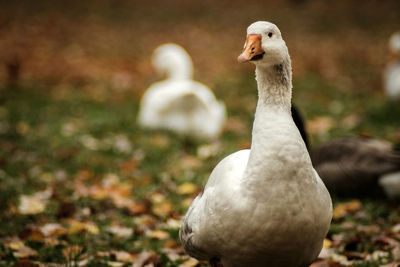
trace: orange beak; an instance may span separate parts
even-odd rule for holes
[[[259,34],[251,34],[247,35],[246,43],[243,51],[238,57],[238,62],[242,63],[247,62],[251,60],[261,59],[263,54],[265,53],[261,46],[261,42],[262,36]]]

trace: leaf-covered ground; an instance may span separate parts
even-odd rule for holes
[[[185,255],[178,240],[179,221],[193,198],[201,189],[214,165],[224,156],[238,149],[249,146],[252,111],[255,101],[255,91],[248,91],[244,103],[251,107],[245,110],[239,105],[235,108],[229,101],[231,92],[225,89],[228,106],[233,106],[222,139],[211,143],[194,142],[163,131],[143,131],[136,126],[137,100],[128,96],[112,101],[101,101],[90,99],[76,89],[66,96],[54,97],[39,88],[2,88],[0,112],[0,207],[1,211],[0,230],[0,264],[22,266],[132,266],[143,266],[147,264],[162,266],[195,266],[199,263]],[[400,209],[397,204],[386,200],[363,200],[335,199],[334,219],[325,244],[326,260],[318,262],[316,266],[379,266],[400,260]],[[346,119],[336,119],[331,116],[318,116],[308,122],[322,134],[332,136],[342,128],[333,125],[342,125]],[[358,119],[351,128],[361,127],[371,132],[377,131],[390,132],[395,125],[388,123],[385,128],[379,124],[382,114],[376,112],[369,116]],[[397,106],[378,99],[372,106],[378,105],[380,113],[399,112]],[[231,84],[219,85],[231,87],[246,83],[251,77],[244,77]],[[296,85],[306,91],[301,82]]]
[[[187,266],[206,265],[186,256],[178,240],[179,223],[192,199],[200,192],[214,166],[225,156],[239,149],[249,147],[251,126],[257,97],[252,66],[236,64],[235,59],[243,45],[247,25],[256,20],[265,19],[273,21],[280,27],[292,57],[294,76],[294,101],[305,116],[313,145],[341,136],[368,135],[394,142],[400,142],[400,103],[389,101],[383,96],[381,74],[387,59],[386,43],[389,35],[398,28],[400,1],[341,1],[334,4],[321,1],[258,0],[240,1],[124,1],[103,0],[89,1],[0,1],[0,266]],[[176,42],[184,46],[194,58],[196,79],[212,87],[218,98],[226,102],[229,118],[221,138],[211,143],[190,140],[162,131],[143,131],[135,123],[140,94],[158,78],[151,67],[150,58],[153,49],[163,42]],[[400,208],[398,203],[383,199],[334,199],[334,217],[321,259],[314,266],[397,266],[400,261]]]

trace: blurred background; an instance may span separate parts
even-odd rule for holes
[[[247,25],[258,20],[268,20],[278,25],[288,46],[293,68],[293,101],[307,120],[307,129],[314,145],[342,136],[372,136],[395,143],[400,142],[400,106],[398,101],[389,100],[384,93],[382,75],[389,58],[388,41],[391,34],[400,29],[400,1],[314,1],[310,0],[236,1],[186,1],[182,0],[160,1],[89,0],[85,1],[20,1],[0,1],[0,217],[0,262],[6,266],[23,263],[74,263],[91,266],[124,266],[136,262],[140,266],[147,264],[196,266],[197,262],[185,256],[177,240],[179,220],[195,195],[200,191],[213,167],[224,156],[239,149],[249,147],[252,121],[257,98],[254,68],[251,64],[239,64],[236,59],[244,45]],[[190,141],[165,131],[140,130],[135,123],[140,97],[151,84],[162,79],[151,66],[151,54],[156,47],[168,41],[182,45],[192,57],[194,64],[194,78],[212,88],[217,98],[225,102],[229,118],[221,137],[215,142]],[[368,262],[365,266],[377,266],[400,259],[400,246],[375,239],[388,229],[399,232],[400,210],[394,205],[384,200],[364,200],[334,199],[341,210],[334,221],[328,241],[346,261]],[[365,235],[357,235],[359,223],[369,228]],[[381,256],[371,257],[376,250],[387,254]]]

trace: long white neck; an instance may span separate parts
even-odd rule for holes
[[[256,71],[256,76],[258,87],[258,100],[252,134],[252,140],[250,156],[243,178],[243,189],[247,189],[246,192],[254,192],[271,185],[272,182],[280,177],[293,177],[288,172],[293,171],[286,168],[285,163],[289,163],[292,159],[296,161],[310,161],[304,142],[302,140],[299,132],[293,121],[290,110],[291,106],[291,97],[292,87],[290,58],[283,64],[269,67],[257,66]]]
[[[292,75],[290,58],[286,58],[288,59],[282,64],[271,66],[265,67],[261,65],[256,67],[256,77],[258,89],[258,93],[259,97],[257,107],[266,106],[278,109],[283,109],[289,112],[291,108],[292,86]]]
[[[174,80],[187,80],[192,78],[193,69],[193,65],[190,57],[185,51],[181,50],[174,49],[169,51],[163,51],[164,54],[160,54],[153,62],[154,65],[157,70],[162,73],[166,73],[167,79]]]
[[[181,56],[183,57],[180,57],[174,58],[174,62],[170,65],[171,67],[167,70],[169,79],[180,80],[186,79],[190,79],[192,78],[193,68],[192,63],[190,58],[188,58]]]

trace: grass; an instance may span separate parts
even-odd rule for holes
[[[217,153],[206,159],[199,158],[197,151],[203,144],[162,131],[150,131],[139,129],[135,122],[139,102],[129,94],[116,100],[96,100],[74,88],[63,98],[53,96],[44,88],[31,87],[17,88],[3,87],[0,111],[0,167],[0,206],[1,212],[0,233],[3,243],[0,247],[0,263],[5,266],[21,261],[15,249],[6,242],[12,237],[17,237],[27,246],[37,251],[37,255],[25,257],[36,263],[56,263],[71,266],[86,259],[87,266],[105,266],[114,260],[124,265],[129,264],[112,254],[116,251],[125,251],[135,259],[145,251],[153,251],[157,257],[151,259],[165,266],[176,266],[188,260],[183,254],[178,239],[178,229],[168,224],[169,219],[179,220],[193,196],[201,189],[214,165],[224,156],[249,144],[250,130],[256,98],[254,80],[247,75],[225,81],[217,82],[216,89],[227,104],[230,116],[239,121],[245,130],[226,130],[219,142]],[[314,144],[337,136],[365,132],[389,139],[394,130],[399,128],[399,122],[387,114],[400,114],[399,106],[378,96],[372,104],[366,97],[350,93],[328,84],[319,78],[311,75],[295,81],[295,101],[309,118],[331,116],[337,124],[321,136],[313,135]],[[328,238],[334,241],[338,255],[350,252],[372,253],[376,250],[387,251],[390,260],[392,247],[384,242],[376,243],[377,236],[387,233],[395,225],[400,223],[400,211],[395,204],[382,200],[362,200],[361,208],[345,217],[334,219]],[[51,195],[46,201],[46,207],[41,213],[21,214],[19,207],[22,195],[30,195],[46,189],[51,191]],[[38,229],[49,223],[60,223],[64,230],[51,238],[38,233]],[[363,119],[351,129],[344,130],[340,127],[342,118],[355,113]],[[124,198],[134,200],[142,209],[137,210],[118,204],[111,193],[115,191]],[[120,236],[108,230],[112,225],[133,230],[132,234]],[[358,262],[356,266],[377,266],[389,260],[377,259]],[[105,194],[100,187],[109,176],[118,178]],[[196,189],[182,195],[177,187],[184,183],[194,184]],[[369,231],[359,232],[359,225],[369,227],[378,227],[378,232]],[[73,226],[76,221],[95,224],[94,229],[89,226]],[[335,199],[335,206],[346,203],[347,199]],[[65,252],[75,246],[80,249],[69,255]],[[86,194],[76,192],[90,187],[93,191]],[[171,257],[171,250],[178,254],[178,258]],[[340,102],[342,107],[334,107],[334,102]],[[322,93],[320,88],[328,89]],[[111,253],[104,255],[105,250]]]

